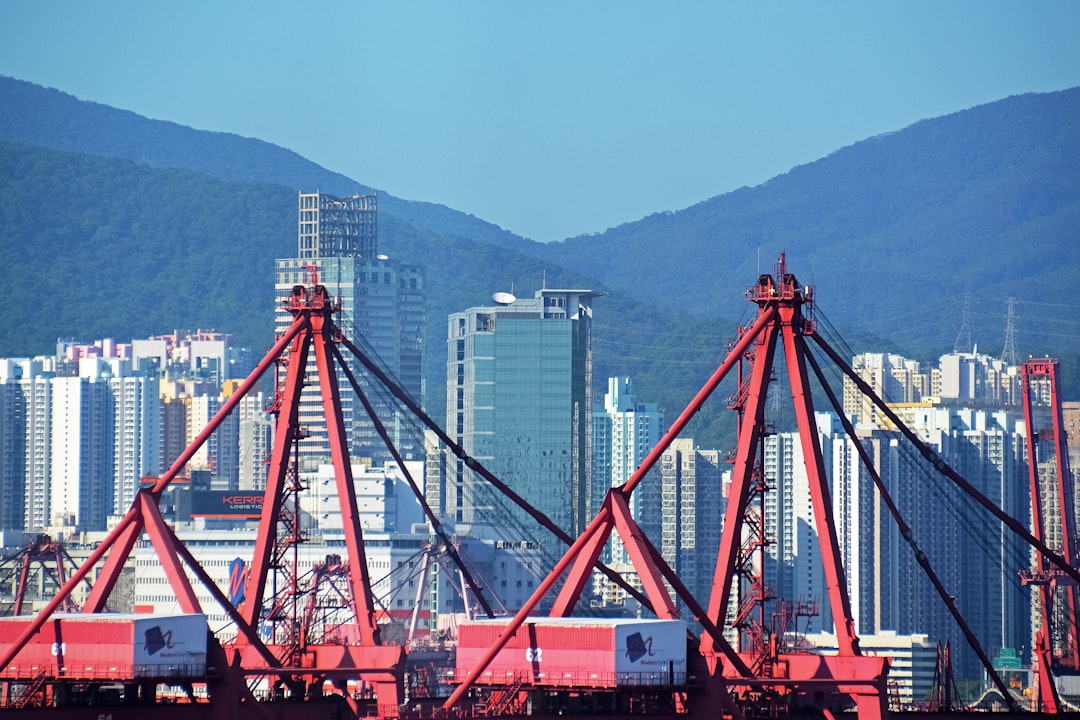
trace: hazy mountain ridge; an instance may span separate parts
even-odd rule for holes
[[[295,191],[274,184],[223,180],[189,170],[151,168],[130,161],[0,142],[0,233],[13,240],[0,246],[0,286],[16,289],[0,308],[0,357],[52,354],[57,338],[74,337],[84,342],[107,336],[123,341],[184,328],[214,328],[232,333],[237,343],[260,351],[272,342],[274,302],[274,259],[295,254]],[[426,373],[428,378],[427,404],[435,417],[441,417],[444,397],[446,314],[488,301],[493,290],[515,287],[529,295],[547,279],[549,285],[602,288],[597,280],[561,269],[553,263],[476,240],[435,234],[387,214],[380,219],[380,243],[396,259],[426,266],[428,285]],[[702,322],[655,311],[617,293],[602,297],[594,342],[600,347],[628,334],[621,328],[633,319],[635,347],[643,348],[638,359],[605,352],[596,361],[598,383],[609,373],[635,374],[640,387],[658,402],[680,408],[708,368],[708,349],[704,368],[680,364],[667,373],[650,372],[649,364],[669,352],[666,333],[700,330]],[[725,338],[732,324],[716,322],[707,324]],[[709,425],[726,419],[709,417]]]
[[[972,288],[987,320],[1003,313],[1005,297],[1045,301],[1047,294],[1067,298],[1080,276],[1080,88],[1055,93],[1022,95],[931,120],[856,143],[753,188],[743,188],[676,212],[657,214],[596,235],[571,239],[542,248],[543,256],[597,277],[613,288],[634,288],[644,300],[708,315],[730,307],[732,294],[770,266],[779,251],[787,251],[791,270],[803,280],[816,283],[819,297],[844,324],[857,325],[861,315],[895,315],[902,308],[941,298],[954,300]],[[874,328],[900,342],[916,341],[922,346],[951,344],[959,326],[959,314],[900,336]],[[1000,343],[1002,324],[984,328]],[[1050,262],[1057,268],[1053,277],[1041,277]]]
[[[309,192],[317,190],[338,195],[376,192],[373,188],[322,167],[285,148],[260,140],[227,133],[198,130],[167,121],[149,119],[135,113],[80,99],[66,93],[9,77],[0,76],[0,141],[130,160],[150,167],[191,169],[225,180],[267,182]],[[418,228],[470,237],[521,251],[536,244],[473,216],[433,203],[408,201],[379,190],[381,212],[399,216]]]
[[[598,388],[609,373],[632,375],[640,397],[677,412],[712,368],[739,316],[753,311],[741,292],[784,251],[799,281],[817,284],[818,305],[859,350],[888,350],[928,360],[951,349],[960,323],[959,298],[970,288],[981,314],[973,336],[995,354],[1001,348],[1005,297],[1068,304],[1080,270],[1080,127],[1080,89],[1047,94],[1019,96],[862,141],[752,188],[743,188],[675,212],[661,213],[596,234],[547,245],[527,241],[464,213],[380,194],[380,242],[384,253],[428,267],[428,405],[440,416],[446,313],[486,302],[494,289],[529,294],[542,284],[586,285],[609,293],[597,303],[596,366]],[[23,146],[0,146],[0,231],[15,240],[5,246],[0,274],[7,287],[34,287],[39,297],[19,295],[2,313],[8,332],[0,344],[0,355],[44,352],[58,336],[135,335],[203,324],[230,330],[242,342],[258,347],[269,339],[273,258],[292,255],[295,245],[295,191],[299,187],[343,194],[370,189],[274,145],[222,133],[206,133],[89,103],[24,82],[0,78],[0,142],[15,135]],[[1065,374],[1067,387],[1080,387],[1076,331],[1040,331],[1033,322],[1016,340],[1021,353],[1061,355],[1075,372]],[[237,268],[261,268],[230,284],[198,274],[205,264],[240,277]],[[140,312],[116,302],[114,294],[144,306]],[[39,149],[56,146],[78,149],[84,156]]]

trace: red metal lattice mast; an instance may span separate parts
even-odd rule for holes
[[[1032,531],[1036,538],[1056,549],[1067,564],[1073,566],[1076,555],[1076,532],[1073,483],[1068,458],[1059,389],[1059,364],[1057,359],[1043,358],[1026,360],[1021,366],[1021,374],[1031,499]],[[1041,626],[1036,634],[1035,660],[1038,676],[1035,703],[1050,712],[1056,712],[1060,704],[1053,676],[1053,665],[1075,672],[1080,669],[1080,637],[1077,630],[1077,584],[1066,578],[1059,589],[1057,580],[1063,573],[1049,567],[1042,554],[1036,554],[1036,572],[1022,574],[1023,581],[1038,587]],[[1062,602],[1056,602],[1056,595],[1063,595]]]

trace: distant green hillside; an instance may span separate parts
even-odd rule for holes
[[[790,270],[804,283],[817,285],[818,309],[857,350],[887,350],[929,361],[951,350],[960,327],[962,295],[972,292],[976,340],[983,351],[1001,352],[1006,298],[1019,298],[1019,352],[1063,357],[1068,397],[1080,397],[1080,325],[1071,291],[1080,281],[1080,89],[1065,92],[1015,97],[871,138],[753,188],[744,188],[679,211],[654,215],[596,235],[541,246],[462,212],[380,194],[380,246],[388,255],[428,267],[427,404],[438,418],[442,412],[446,314],[486,302],[495,289],[530,294],[542,284],[592,287],[608,294],[596,304],[596,377],[599,390],[609,373],[634,376],[640,400],[658,402],[671,413],[680,410],[718,361],[739,317],[751,311],[742,290],[786,251]],[[182,327],[212,326],[233,332],[240,342],[258,348],[270,342],[273,259],[294,253],[296,189],[316,189],[341,194],[371,189],[265,142],[154,121],[9,78],[0,78],[0,143],[0,186],[1,278],[5,287],[21,288],[1,311],[7,330],[0,338],[0,356],[44,352],[61,336],[126,338]],[[692,430],[709,443],[720,436],[704,416]]]
[[[843,328],[868,332],[890,339],[896,347],[927,359],[951,350],[961,324],[960,302],[967,290],[974,297],[975,338],[982,350],[997,354],[1003,349],[1007,297],[1019,298],[1021,315],[1017,347],[1023,354],[1075,353],[1080,346],[1080,325],[1052,325],[1055,305],[1080,309],[1074,289],[1080,285],[1080,87],[1063,92],[1022,95],[914,125],[902,130],[863,141],[752,188],[744,188],[674,213],[661,213],[594,235],[542,246],[542,256],[596,277],[612,288],[632,289],[643,300],[710,316],[731,307],[731,299],[760,271],[767,271],[782,250],[800,281],[816,284],[820,306]]]
[[[151,167],[195,170],[220,179],[266,182],[296,190],[325,192],[340,195],[375,192],[373,188],[326,169],[284,148],[256,139],[226,133],[203,131],[165,121],[148,119],[131,112],[75,98],[69,94],[0,75],[0,141],[130,160]],[[520,250],[536,244],[468,214],[438,204],[403,200],[379,190],[381,213],[402,219],[417,228],[473,239]]]
[[[295,191],[266,183],[221,180],[193,171],[149,168],[128,161],[0,143],[0,234],[9,239],[0,250],[0,286],[19,289],[0,308],[0,357],[52,353],[57,337],[75,337],[84,341],[109,336],[122,341],[181,328],[213,328],[233,333],[237,342],[260,351],[273,341],[273,259],[295,253]],[[492,291],[514,287],[527,295],[543,285],[602,288],[596,280],[565,271],[552,263],[474,240],[438,235],[412,227],[391,214],[380,217],[380,241],[387,252],[403,261],[425,264],[428,280],[427,403],[436,419],[443,417],[446,317],[450,312],[489,303]],[[679,411],[710,371],[717,355],[709,343],[724,344],[733,324],[701,321],[655,311],[616,292],[597,301],[596,372],[600,387],[609,372],[634,375],[643,396]],[[696,426],[704,438],[728,419],[705,418]]]
[[[191,171],[150,169],[127,161],[0,144],[0,231],[6,239],[0,248],[0,285],[17,290],[0,307],[0,356],[25,355],[52,351],[57,338],[140,337],[181,327],[211,327],[228,330],[247,343],[268,341],[274,295],[265,282],[272,278],[274,257],[293,251],[294,195],[288,189],[261,183],[225,182]],[[239,308],[259,308],[242,314]]]

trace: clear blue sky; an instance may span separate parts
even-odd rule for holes
[[[1080,85],[1080,2],[923,1],[887,2],[255,2],[208,2],[0,0],[0,73],[69,92],[78,97],[199,128],[256,137],[291,149],[330,169],[403,198],[443,203],[543,242],[600,230],[662,210],[676,210],[741,186],[753,185],[868,136],[1021,92],[1050,91]]]

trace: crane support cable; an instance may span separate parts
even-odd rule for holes
[[[404,389],[390,379],[384,371],[347,338],[343,337],[342,342],[359,361],[401,402],[451,450],[468,467],[479,474],[498,489],[562,542],[571,547],[574,543],[574,539],[557,525],[553,521],[510,488],[450,438],[440,426],[423,411]],[[644,593],[631,585],[615,571],[606,565],[598,562],[596,568],[645,607],[653,611],[652,605]]]
[[[1080,583],[1080,572],[1073,568],[1059,555],[1038,539],[1020,522],[1003,511],[952,468],[933,449],[923,442],[918,437],[852,368],[826,343],[816,335],[811,335],[818,344],[834,362],[878,408],[919,451],[921,455],[943,474],[1051,562],[1075,582]]]
[[[436,534],[445,545],[448,554],[461,571],[466,581],[474,593],[485,613],[490,618],[494,617],[494,612],[483,593],[483,589],[475,580],[457,551],[453,543],[427,501],[423,493],[406,467],[405,463],[381,420],[378,418],[370,401],[360,386],[337,346],[332,344],[331,349],[339,365],[364,408],[376,431],[389,451],[423,509]]]
[[[904,519],[880,477],[867,451],[857,437],[855,429],[844,412],[841,404],[829,385],[815,357],[809,352],[804,352],[805,356],[820,384],[838,416],[846,433],[859,455],[878,492],[896,523],[901,535],[911,548],[917,562],[925,573],[963,633],[969,645],[976,654],[990,677],[1014,713],[1020,710],[999,674],[960,612],[953,597],[944,586],[931,565],[929,559],[919,547],[909,526]]]

